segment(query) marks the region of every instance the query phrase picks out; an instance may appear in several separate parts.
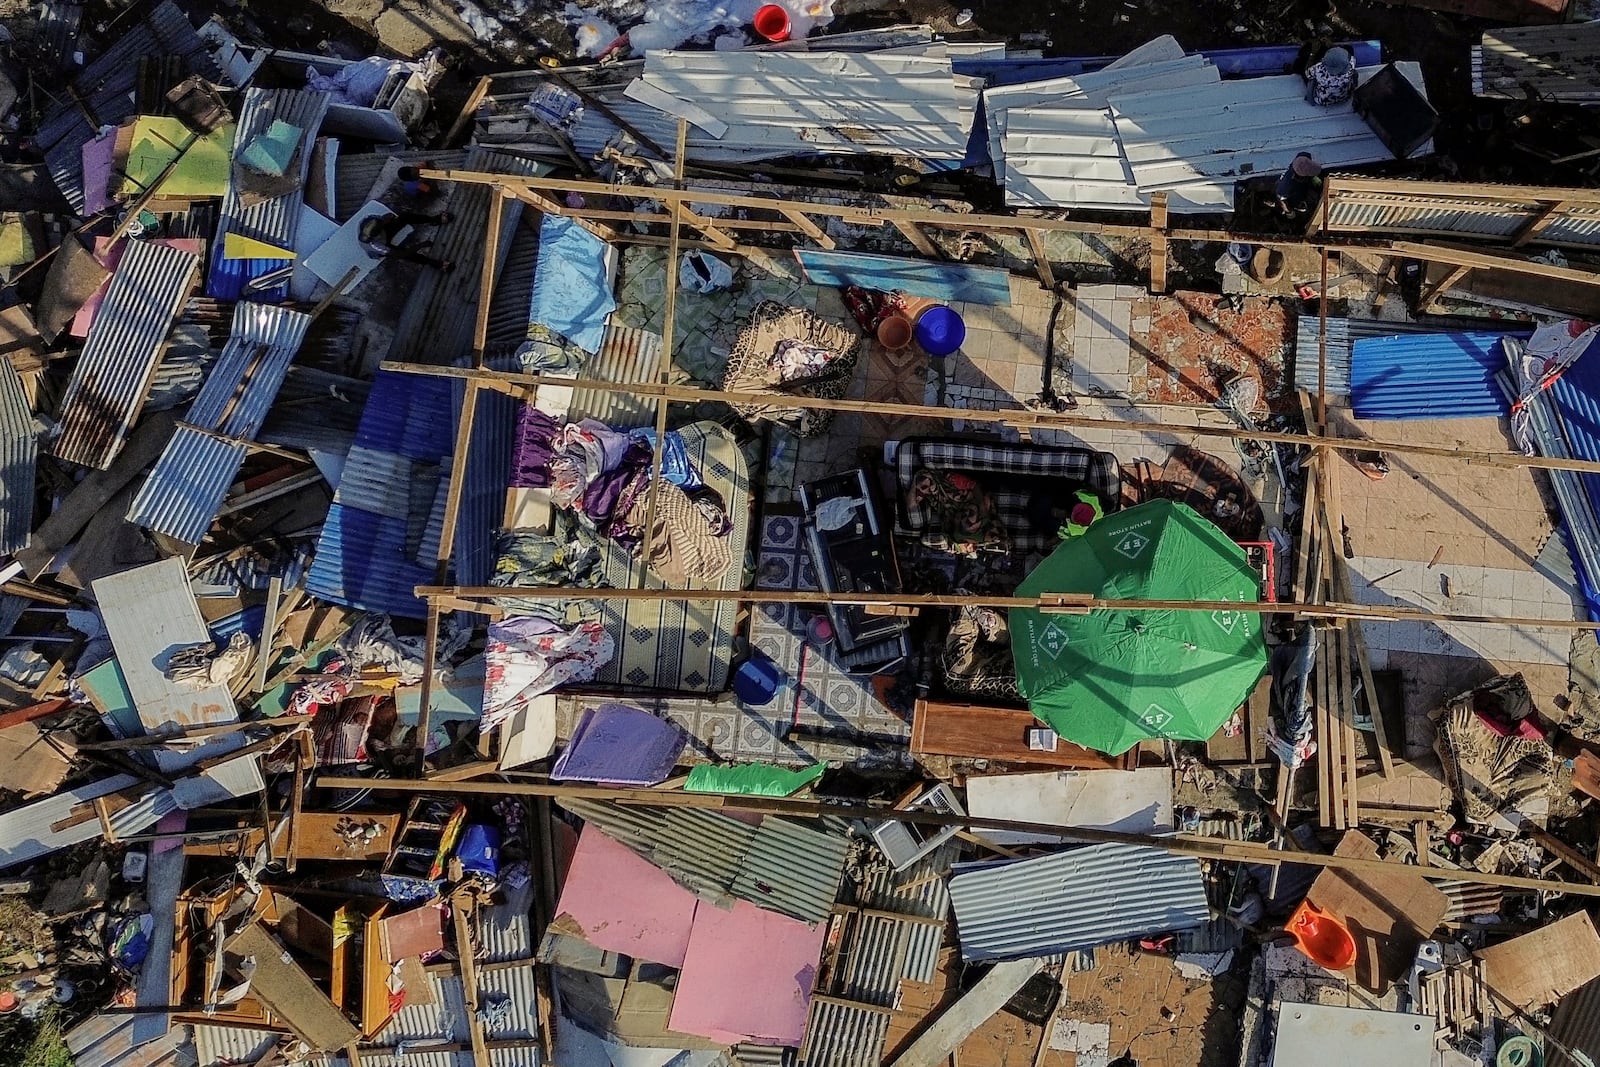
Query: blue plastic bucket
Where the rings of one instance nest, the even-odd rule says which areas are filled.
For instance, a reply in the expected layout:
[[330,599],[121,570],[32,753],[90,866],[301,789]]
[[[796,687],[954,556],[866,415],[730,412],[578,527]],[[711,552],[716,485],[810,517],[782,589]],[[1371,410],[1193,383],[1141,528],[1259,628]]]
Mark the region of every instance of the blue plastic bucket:
[[783,673],[774,661],[761,653],[755,653],[736,670],[732,687],[737,698],[744,704],[754,707],[764,706],[774,700],[783,685]]
[[960,315],[948,306],[936,306],[926,310],[918,317],[915,327],[915,337],[918,343],[928,355],[937,358],[945,357],[959,350],[965,338],[965,325]]

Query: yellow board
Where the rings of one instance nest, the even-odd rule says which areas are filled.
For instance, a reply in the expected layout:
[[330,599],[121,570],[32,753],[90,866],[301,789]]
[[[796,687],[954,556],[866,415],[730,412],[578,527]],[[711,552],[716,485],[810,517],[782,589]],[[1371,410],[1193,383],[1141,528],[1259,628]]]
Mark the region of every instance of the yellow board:
[[[224,124],[208,135],[196,138],[178,119],[167,116],[138,116],[134,122],[124,171],[127,176],[121,191],[123,196],[136,196],[161,177],[169,164],[178,158],[178,163],[162,182],[157,197],[171,199],[203,199],[221,197],[227,192],[235,130],[233,122]],[[179,159],[179,149],[188,146]]]
[[291,250],[286,250],[252,238],[228,232],[224,237],[223,259],[295,259],[295,253]]

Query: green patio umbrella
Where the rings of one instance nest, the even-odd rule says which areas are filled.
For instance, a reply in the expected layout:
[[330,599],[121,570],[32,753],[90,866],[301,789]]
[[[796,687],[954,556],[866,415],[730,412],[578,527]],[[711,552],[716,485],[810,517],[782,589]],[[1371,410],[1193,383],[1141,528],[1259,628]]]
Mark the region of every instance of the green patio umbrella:
[[[1009,612],[1017,681],[1034,714],[1069,741],[1115,756],[1144,739],[1204,740],[1210,737],[1246,699],[1267,667],[1262,615],[1253,612],[1168,610],[1096,610],[1082,615],[1044,612],[1029,608]],[[1081,535],[1065,542],[1021,583],[1017,596],[1037,596],[1054,592],[1087,594],[1102,599],[1137,600],[1258,601],[1260,581],[1241,547],[1187,505],[1157,499],[1102,518]]]

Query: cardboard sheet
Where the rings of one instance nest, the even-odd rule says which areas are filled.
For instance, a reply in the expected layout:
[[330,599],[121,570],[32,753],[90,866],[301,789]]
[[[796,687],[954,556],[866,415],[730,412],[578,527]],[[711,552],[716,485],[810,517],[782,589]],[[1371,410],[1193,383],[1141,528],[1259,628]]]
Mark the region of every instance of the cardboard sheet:
[[1507,942],[1481,950],[1476,954],[1483,964],[1484,981],[1495,995],[1522,1009],[1534,1009],[1558,1000],[1579,987],[1600,976],[1600,935],[1588,913],[1580,912]]
[[[1430,936],[1442,921],[1449,902],[1443,893],[1420,876],[1325,869],[1314,881],[1308,897],[1317,906],[1341,919],[1349,927],[1357,945],[1356,978],[1369,989],[1376,989],[1408,970],[1420,942]],[[1369,859],[1379,859],[1375,844],[1360,831],[1348,830],[1335,850],[1335,855]]]
[[227,192],[236,126],[228,123],[197,139],[179,156],[179,150],[193,135],[178,118],[169,116],[140,116],[135,120],[124,170],[126,175],[121,190],[124,197],[138,197],[158,180],[167,166],[177,159],[177,164],[161,184],[155,196],[167,199],[204,199],[221,197]]

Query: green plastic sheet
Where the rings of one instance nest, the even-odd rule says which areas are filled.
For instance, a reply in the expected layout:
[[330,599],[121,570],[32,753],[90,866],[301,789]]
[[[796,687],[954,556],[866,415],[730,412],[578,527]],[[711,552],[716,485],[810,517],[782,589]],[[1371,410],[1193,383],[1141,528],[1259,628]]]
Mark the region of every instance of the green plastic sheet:
[[698,765],[692,768],[684,788],[690,792],[720,793],[767,796],[787,796],[816,781],[826,770],[826,764],[817,763],[800,770],[793,770],[769,764],[752,763],[722,766]]

